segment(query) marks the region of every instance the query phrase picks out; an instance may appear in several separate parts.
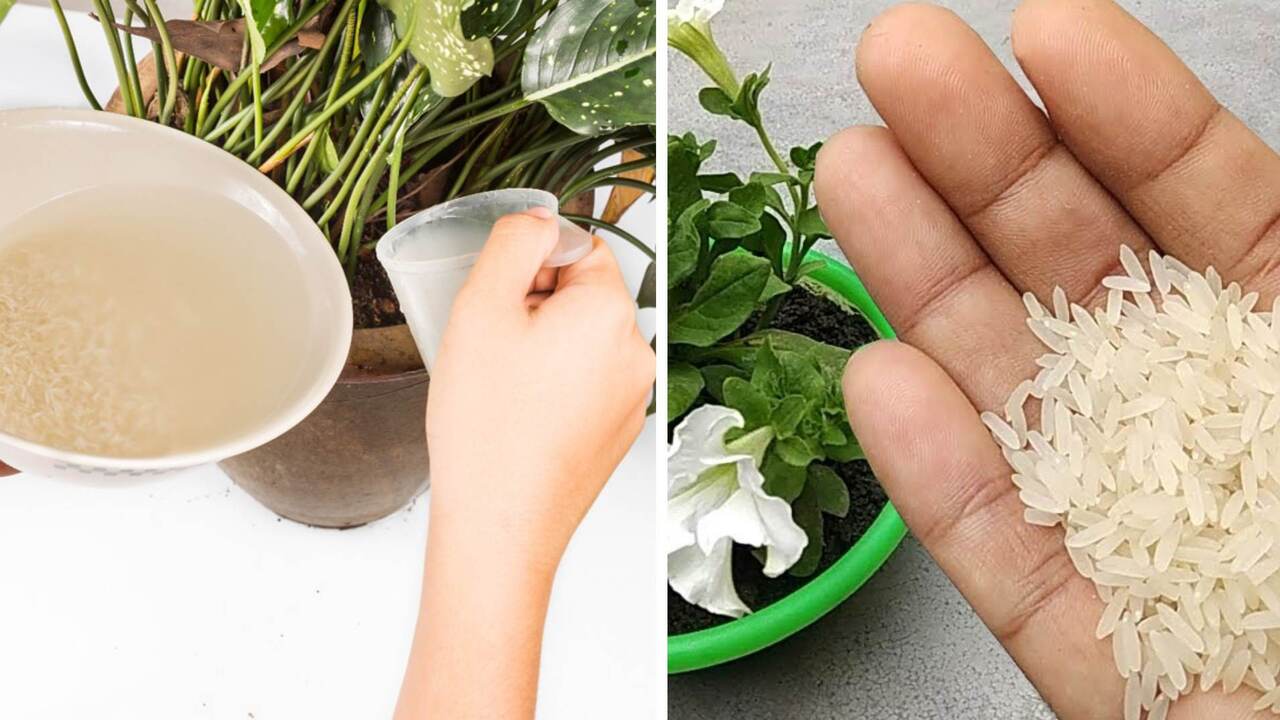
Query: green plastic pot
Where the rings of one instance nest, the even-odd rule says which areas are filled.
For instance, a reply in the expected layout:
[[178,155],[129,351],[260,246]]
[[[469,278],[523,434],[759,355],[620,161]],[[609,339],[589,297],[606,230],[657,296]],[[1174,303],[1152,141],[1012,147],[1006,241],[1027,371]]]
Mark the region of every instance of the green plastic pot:
[[[811,624],[848,598],[878,570],[898,546],[906,533],[906,527],[892,504],[886,504],[866,533],[838,560],[822,573],[788,596],[759,611],[718,626],[668,638],[668,671],[673,674],[702,669],[735,660],[777,643]],[[866,316],[881,337],[893,338],[894,332],[854,271],[847,266],[815,251],[805,259],[824,262],[824,266],[809,277],[847,300]]]

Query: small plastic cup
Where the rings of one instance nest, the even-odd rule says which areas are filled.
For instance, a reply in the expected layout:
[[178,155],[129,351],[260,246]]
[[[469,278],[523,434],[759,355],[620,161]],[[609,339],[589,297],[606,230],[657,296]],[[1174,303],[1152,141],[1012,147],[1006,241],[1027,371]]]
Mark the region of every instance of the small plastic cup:
[[[539,207],[558,212],[558,203],[554,195],[544,191],[531,189],[505,189],[462,197],[427,209],[398,224],[379,240],[376,250],[377,257],[387,272],[420,353],[428,369],[433,366],[453,304],[494,225],[501,217]],[[561,217],[560,241],[543,266],[549,268],[563,267],[578,261],[591,251],[591,235]]]

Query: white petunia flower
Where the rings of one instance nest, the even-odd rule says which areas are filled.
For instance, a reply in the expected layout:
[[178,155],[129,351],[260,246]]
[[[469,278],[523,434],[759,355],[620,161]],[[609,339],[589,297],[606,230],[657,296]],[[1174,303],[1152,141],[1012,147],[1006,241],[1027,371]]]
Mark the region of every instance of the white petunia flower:
[[682,23],[697,23],[708,27],[711,19],[723,8],[724,0],[680,0],[676,7],[670,11],[669,19]]
[[687,601],[715,613],[738,618],[751,611],[737,595],[733,582],[731,561],[733,542],[766,548],[765,574],[771,578],[782,574],[799,559],[808,541],[805,532],[793,521],[790,504],[763,491],[764,478],[757,467],[772,438],[772,429],[762,428],[739,438],[727,447],[724,440],[727,431],[745,425],[741,414],[729,408],[707,405],[695,409],[677,428],[668,455],[667,550],[669,585]]
[[712,37],[710,21],[723,8],[724,0],[680,0],[676,8],[669,11],[668,18],[668,44],[692,59],[732,100],[739,93],[739,83],[731,67]]

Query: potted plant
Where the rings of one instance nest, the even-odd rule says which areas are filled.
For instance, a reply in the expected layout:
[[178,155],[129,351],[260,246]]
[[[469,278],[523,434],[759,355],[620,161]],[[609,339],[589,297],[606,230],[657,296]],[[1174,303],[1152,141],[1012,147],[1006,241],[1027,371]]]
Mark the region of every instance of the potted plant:
[[[351,527],[385,516],[407,503],[426,486],[427,450],[422,428],[428,379],[389,283],[370,251],[380,236],[409,215],[455,196],[506,187],[534,187],[558,194],[564,216],[622,237],[653,259],[654,251],[615,224],[628,205],[653,190],[656,24],[651,0],[197,0],[193,20],[165,20],[154,0],[127,0],[119,22],[109,0],[92,0],[118,75],[118,90],[105,108],[154,121],[201,138],[256,166],[294,197],[326,234],[347,274],[355,304],[356,332],[345,373],[321,407],[293,431],[257,450],[221,463],[225,471],[245,490],[282,516],[320,526]],[[59,1],[51,0],[89,105],[104,108],[86,83]],[[605,186],[615,189],[603,216],[593,217],[595,191]],[[149,38],[153,52],[138,60],[128,36]]]
[[721,1],[684,1],[669,17],[669,44],[695,61],[715,83],[698,94],[705,111],[750,125],[772,167],[745,177],[702,169],[715,150],[715,141],[701,142],[691,134],[668,139],[668,418],[670,433],[667,523],[668,564],[669,670],[676,673],[728,661],[774,643],[817,619],[857,589],[885,560],[905,534],[905,527],[868,470],[847,420],[841,390],[842,371],[853,347],[893,333],[852,270],[812,250],[815,242],[830,235],[812,198],[813,168],[820,145],[792,148],[785,158],[774,147],[760,113],[759,98],[769,79],[768,68],[739,80],[711,36],[710,21]]

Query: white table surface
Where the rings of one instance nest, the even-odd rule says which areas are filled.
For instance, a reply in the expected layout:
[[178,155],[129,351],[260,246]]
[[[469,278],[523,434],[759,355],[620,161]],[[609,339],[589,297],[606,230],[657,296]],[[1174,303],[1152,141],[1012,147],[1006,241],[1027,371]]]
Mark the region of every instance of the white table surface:
[[[0,718],[18,720],[378,720],[391,714],[411,638],[419,592],[429,494],[385,520],[350,531],[319,530],[280,520],[245,494],[214,467],[205,467],[171,480],[127,488],[98,489],[22,475],[0,480]],[[557,576],[545,638],[538,713],[541,719],[653,718],[664,705],[663,638],[656,530],[658,437],[652,420],[575,537]],[[45,8],[18,5],[0,27],[0,108],[83,105],[53,14]],[[104,101],[116,83],[97,25],[83,15],[70,18],[91,83]],[[633,211],[626,223],[643,238],[655,237],[651,205]],[[640,254],[622,245],[617,250],[633,287],[645,268]],[[652,310],[641,323],[652,329]]]

